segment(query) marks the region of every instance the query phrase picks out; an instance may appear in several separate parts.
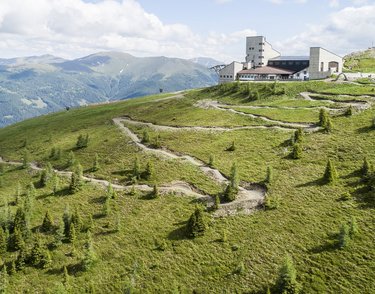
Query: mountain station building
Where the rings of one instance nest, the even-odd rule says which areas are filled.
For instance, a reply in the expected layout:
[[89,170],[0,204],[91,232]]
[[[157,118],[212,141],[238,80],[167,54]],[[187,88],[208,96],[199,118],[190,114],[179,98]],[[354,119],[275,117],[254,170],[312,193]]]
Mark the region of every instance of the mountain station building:
[[245,62],[237,62],[235,61],[224,67],[219,71],[219,83],[232,82],[236,80],[243,81],[270,81],[274,80],[291,81],[296,81],[323,79],[330,77],[333,74],[338,74],[342,72],[343,64],[343,58],[321,47],[310,47],[310,56],[281,56],[281,53],[275,50],[270,43],[267,42],[265,37],[261,36],[252,36],[246,38],[246,57]]

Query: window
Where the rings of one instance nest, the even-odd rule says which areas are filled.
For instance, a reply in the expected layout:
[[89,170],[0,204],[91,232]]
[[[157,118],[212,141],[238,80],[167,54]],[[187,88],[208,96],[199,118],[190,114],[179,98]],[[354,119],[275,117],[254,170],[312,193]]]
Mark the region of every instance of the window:
[[274,64],[271,60],[269,63],[269,65],[273,65]]
[[224,76],[220,75],[220,79],[221,78]]
[[293,61],[289,61],[288,63],[289,65],[293,65]]
[[324,69],[324,62],[321,62],[320,71],[323,71]]
[[263,56],[259,56],[260,59],[263,59],[265,57]]
[[303,73],[304,73],[305,76],[307,73],[306,69]]
[[297,60],[296,65],[300,65],[300,62],[298,61]]
[[296,77],[297,76],[298,79],[300,77],[300,73],[297,73]]
[[284,61],[280,64],[285,65],[286,65],[286,62]]

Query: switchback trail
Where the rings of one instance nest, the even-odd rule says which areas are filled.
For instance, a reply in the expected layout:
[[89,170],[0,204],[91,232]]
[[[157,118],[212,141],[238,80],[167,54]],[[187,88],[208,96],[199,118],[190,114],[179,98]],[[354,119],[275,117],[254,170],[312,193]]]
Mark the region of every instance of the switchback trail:
[[[170,150],[164,149],[153,149],[143,144],[138,136],[129,129],[123,123],[129,122],[129,119],[123,118],[114,118],[113,121],[118,128],[131,139],[135,145],[139,147],[143,151],[154,154],[162,158],[181,160],[185,161],[201,169],[201,171],[223,187],[229,183],[229,180],[218,170],[208,166],[203,162],[196,158],[188,155],[180,155]],[[236,200],[232,202],[221,204],[219,210],[215,211],[215,215],[220,216],[235,214],[239,211],[246,214],[250,213],[263,204],[264,202],[266,191],[263,187],[259,186],[245,185],[250,187],[249,188],[241,186],[239,188],[239,192]],[[142,125],[145,123],[132,121],[133,124],[138,124]]]

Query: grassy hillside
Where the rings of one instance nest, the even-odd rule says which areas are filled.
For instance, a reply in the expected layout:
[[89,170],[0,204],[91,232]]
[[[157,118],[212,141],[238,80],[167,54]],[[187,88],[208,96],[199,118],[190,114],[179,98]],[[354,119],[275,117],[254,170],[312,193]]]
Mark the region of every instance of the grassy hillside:
[[373,48],[367,50],[350,54],[344,57],[344,66],[348,72],[355,72],[374,73],[375,71],[375,49]]
[[[181,155],[188,155],[208,165],[211,156],[215,168],[228,177],[235,161],[241,183],[263,183],[268,166],[273,168],[273,178],[267,189],[266,209],[260,209],[249,215],[241,213],[227,217],[215,217],[212,211],[203,212],[207,228],[203,236],[195,238],[186,237],[186,224],[196,205],[203,206],[194,197],[172,193],[153,198],[144,193],[119,190],[115,199],[107,200],[106,188],[86,182],[81,191],[70,195],[68,189],[70,178],[61,175],[58,191],[54,194],[52,180],[44,187],[39,187],[40,171],[2,163],[0,198],[2,227],[9,227],[12,235],[12,224],[17,208],[23,206],[29,182],[34,182],[36,186],[28,221],[31,231],[26,238],[25,251],[30,254],[36,239],[51,256],[51,263],[42,269],[28,264],[16,273],[10,270],[20,251],[10,249],[0,255],[9,270],[8,293],[48,293],[126,293],[221,293],[266,293],[267,287],[278,294],[275,284],[285,257],[290,255],[297,271],[297,280],[305,293],[375,293],[373,274],[375,263],[374,233],[375,225],[375,204],[373,193],[363,179],[361,169],[365,156],[372,164],[375,160],[373,119],[375,115],[372,105],[375,95],[374,88],[368,85],[338,84],[322,82],[305,82],[279,84],[228,84],[177,95],[161,95],[70,110],[27,120],[0,130],[0,156],[7,160],[21,161],[26,153],[30,160],[44,167],[49,161],[56,170],[73,170],[67,164],[71,151],[83,167],[85,176],[107,180],[114,184],[132,186],[134,163],[137,157],[142,171],[150,161],[155,168],[151,178],[138,180],[137,184],[164,186],[177,181],[187,182],[197,192],[214,196],[225,188],[187,160],[164,158],[140,149],[111,119],[126,116],[129,122],[122,122],[129,131],[141,138],[147,133],[151,139],[144,145]],[[71,213],[78,212],[82,220],[73,243],[66,239],[56,249],[52,244],[67,207]],[[301,159],[291,159],[292,146],[290,140],[298,122],[305,129]],[[350,222],[354,216],[359,230],[344,249],[339,248],[339,232],[342,225]],[[319,111],[325,106],[334,124],[330,133],[318,128]],[[334,184],[326,184],[322,179],[328,159],[332,159],[339,177]],[[55,227],[49,232],[38,232],[47,210],[51,213]],[[96,257],[93,266],[85,271],[82,262],[88,254],[87,244],[91,244]],[[88,147],[75,149],[79,134],[89,135]],[[62,151],[59,158],[49,156],[53,147]],[[100,169],[92,171],[96,153],[99,159]],[[235,151],[227,151],[234,141]],[[21,187],[21,196],[17,197],[17,186]],[[64,278],[64,266],[69,276]],[[348,115],[350,104],[353,114]]]

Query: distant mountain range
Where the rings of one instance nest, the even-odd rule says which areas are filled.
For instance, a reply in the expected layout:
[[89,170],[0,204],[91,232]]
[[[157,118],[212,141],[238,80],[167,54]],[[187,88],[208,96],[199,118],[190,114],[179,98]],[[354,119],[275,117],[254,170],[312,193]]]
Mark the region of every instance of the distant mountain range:
[[151,57],[139,58],[126,53],[112,52],[104,52],[73,60],[68,60],[50,55],[36,56],[8,59],[0,59],[0,127],[28,118],[62,109],[66,107],[75,107],[89,104],[114,100],[120,100],[157,93],[161,88],[165,92],[169,92],[209,86],[216,84],[218,79],[216,74],[208,68],[222,63],[209,58],[197,58],[189,60],[163,57]]

